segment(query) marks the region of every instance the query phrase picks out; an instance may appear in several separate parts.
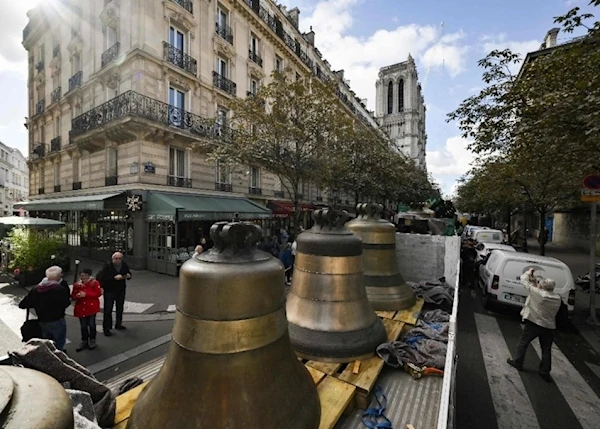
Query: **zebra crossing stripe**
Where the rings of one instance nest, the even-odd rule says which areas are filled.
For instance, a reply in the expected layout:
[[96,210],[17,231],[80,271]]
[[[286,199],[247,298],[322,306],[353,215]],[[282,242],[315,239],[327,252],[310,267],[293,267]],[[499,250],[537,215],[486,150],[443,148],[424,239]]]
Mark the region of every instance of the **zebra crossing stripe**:
[[475,313],[475,319],[487,376],[499,429],[512,429],[516,428],[527,429],[540,429],[539,422],[518,371],[506,363],[506,358],[512,357],[496,319],[486,315]]
[[[576,417],[581,425],[583,429],[597,429],[600,425],[600,399],[558,347],[554,344],[552,348],[552,369],[551,373],[557,386]],[[538,341],[534,341],[532,344],[537,354],[541,359],[541,349]]]

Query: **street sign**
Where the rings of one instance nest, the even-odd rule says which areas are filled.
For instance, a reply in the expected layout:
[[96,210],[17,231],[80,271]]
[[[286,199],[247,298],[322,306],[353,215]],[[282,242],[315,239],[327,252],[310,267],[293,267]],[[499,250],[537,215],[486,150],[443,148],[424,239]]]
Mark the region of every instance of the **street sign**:
[[581,192],[581,201],[584,202],[600,202],[600,189],[583,189]]
[[586,176],[583,180],[583,184],[586,189],[595,190],[600,190],[600,175],[598,174],[593,174]]

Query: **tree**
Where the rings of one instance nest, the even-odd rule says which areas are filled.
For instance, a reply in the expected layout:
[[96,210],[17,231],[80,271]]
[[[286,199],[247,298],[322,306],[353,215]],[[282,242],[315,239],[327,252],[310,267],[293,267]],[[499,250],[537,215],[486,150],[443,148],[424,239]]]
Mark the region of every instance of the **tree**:
[[327,167],[331,162],[326,156],[331,153],[324,148],[332,147],[346,135],[352,123],[348,115],[344,113],[332,87],[326,85],[317,79],[309,77],[292,82],[282,73],[275,72],[270,83],[260,88],[255,95],[231,101],[228,107],[233,110],[232,129],[231,137],[226,143],[218,144],[206,143],[210,159],[233,163],[258,166],[276,175],[293,200],[295,211],[295,225],[299,224],[301,214],[298,208],[301,191],[300,186],[303,182],[320,182]]

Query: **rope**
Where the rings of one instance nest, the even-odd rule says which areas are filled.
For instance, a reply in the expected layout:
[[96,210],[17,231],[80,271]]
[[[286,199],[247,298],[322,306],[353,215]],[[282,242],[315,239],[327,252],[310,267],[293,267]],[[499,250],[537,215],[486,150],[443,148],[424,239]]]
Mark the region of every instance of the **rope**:
[[[362,416],[362,423],[369,429],[393,429],[391,421],[385,416],[385,412],[387,405],[387,398],[383,390],[380,385],[377,385],[374,390],[373,394],[378,406],[372,407],[365,410]],[[379,420],[383,418],[383,422]]]

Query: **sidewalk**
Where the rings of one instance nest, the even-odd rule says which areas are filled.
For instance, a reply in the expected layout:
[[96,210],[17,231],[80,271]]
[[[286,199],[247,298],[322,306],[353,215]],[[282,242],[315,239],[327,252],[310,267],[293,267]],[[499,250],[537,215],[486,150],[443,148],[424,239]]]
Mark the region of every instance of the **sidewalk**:
[[[576,296],[575,311],[573,315],[572,324],[599,355],[600,353],[600,326],[592,326],[586,323],[590,313],[589,308],[589,301],[590,297],[589,293],[584,292],[580,287],[577,287]],[[586,274],[589,270],[589,256],[587,253],[558,246],[549,242],[546,246],[546,256],[553,257],[565,263],[571,270],[574,280],[578,276]],[[539,254],[539,245],[535,239],[529,239],[528,242],[529,253]],[[600,294],[596,294],[597,317],[600,319]]]

